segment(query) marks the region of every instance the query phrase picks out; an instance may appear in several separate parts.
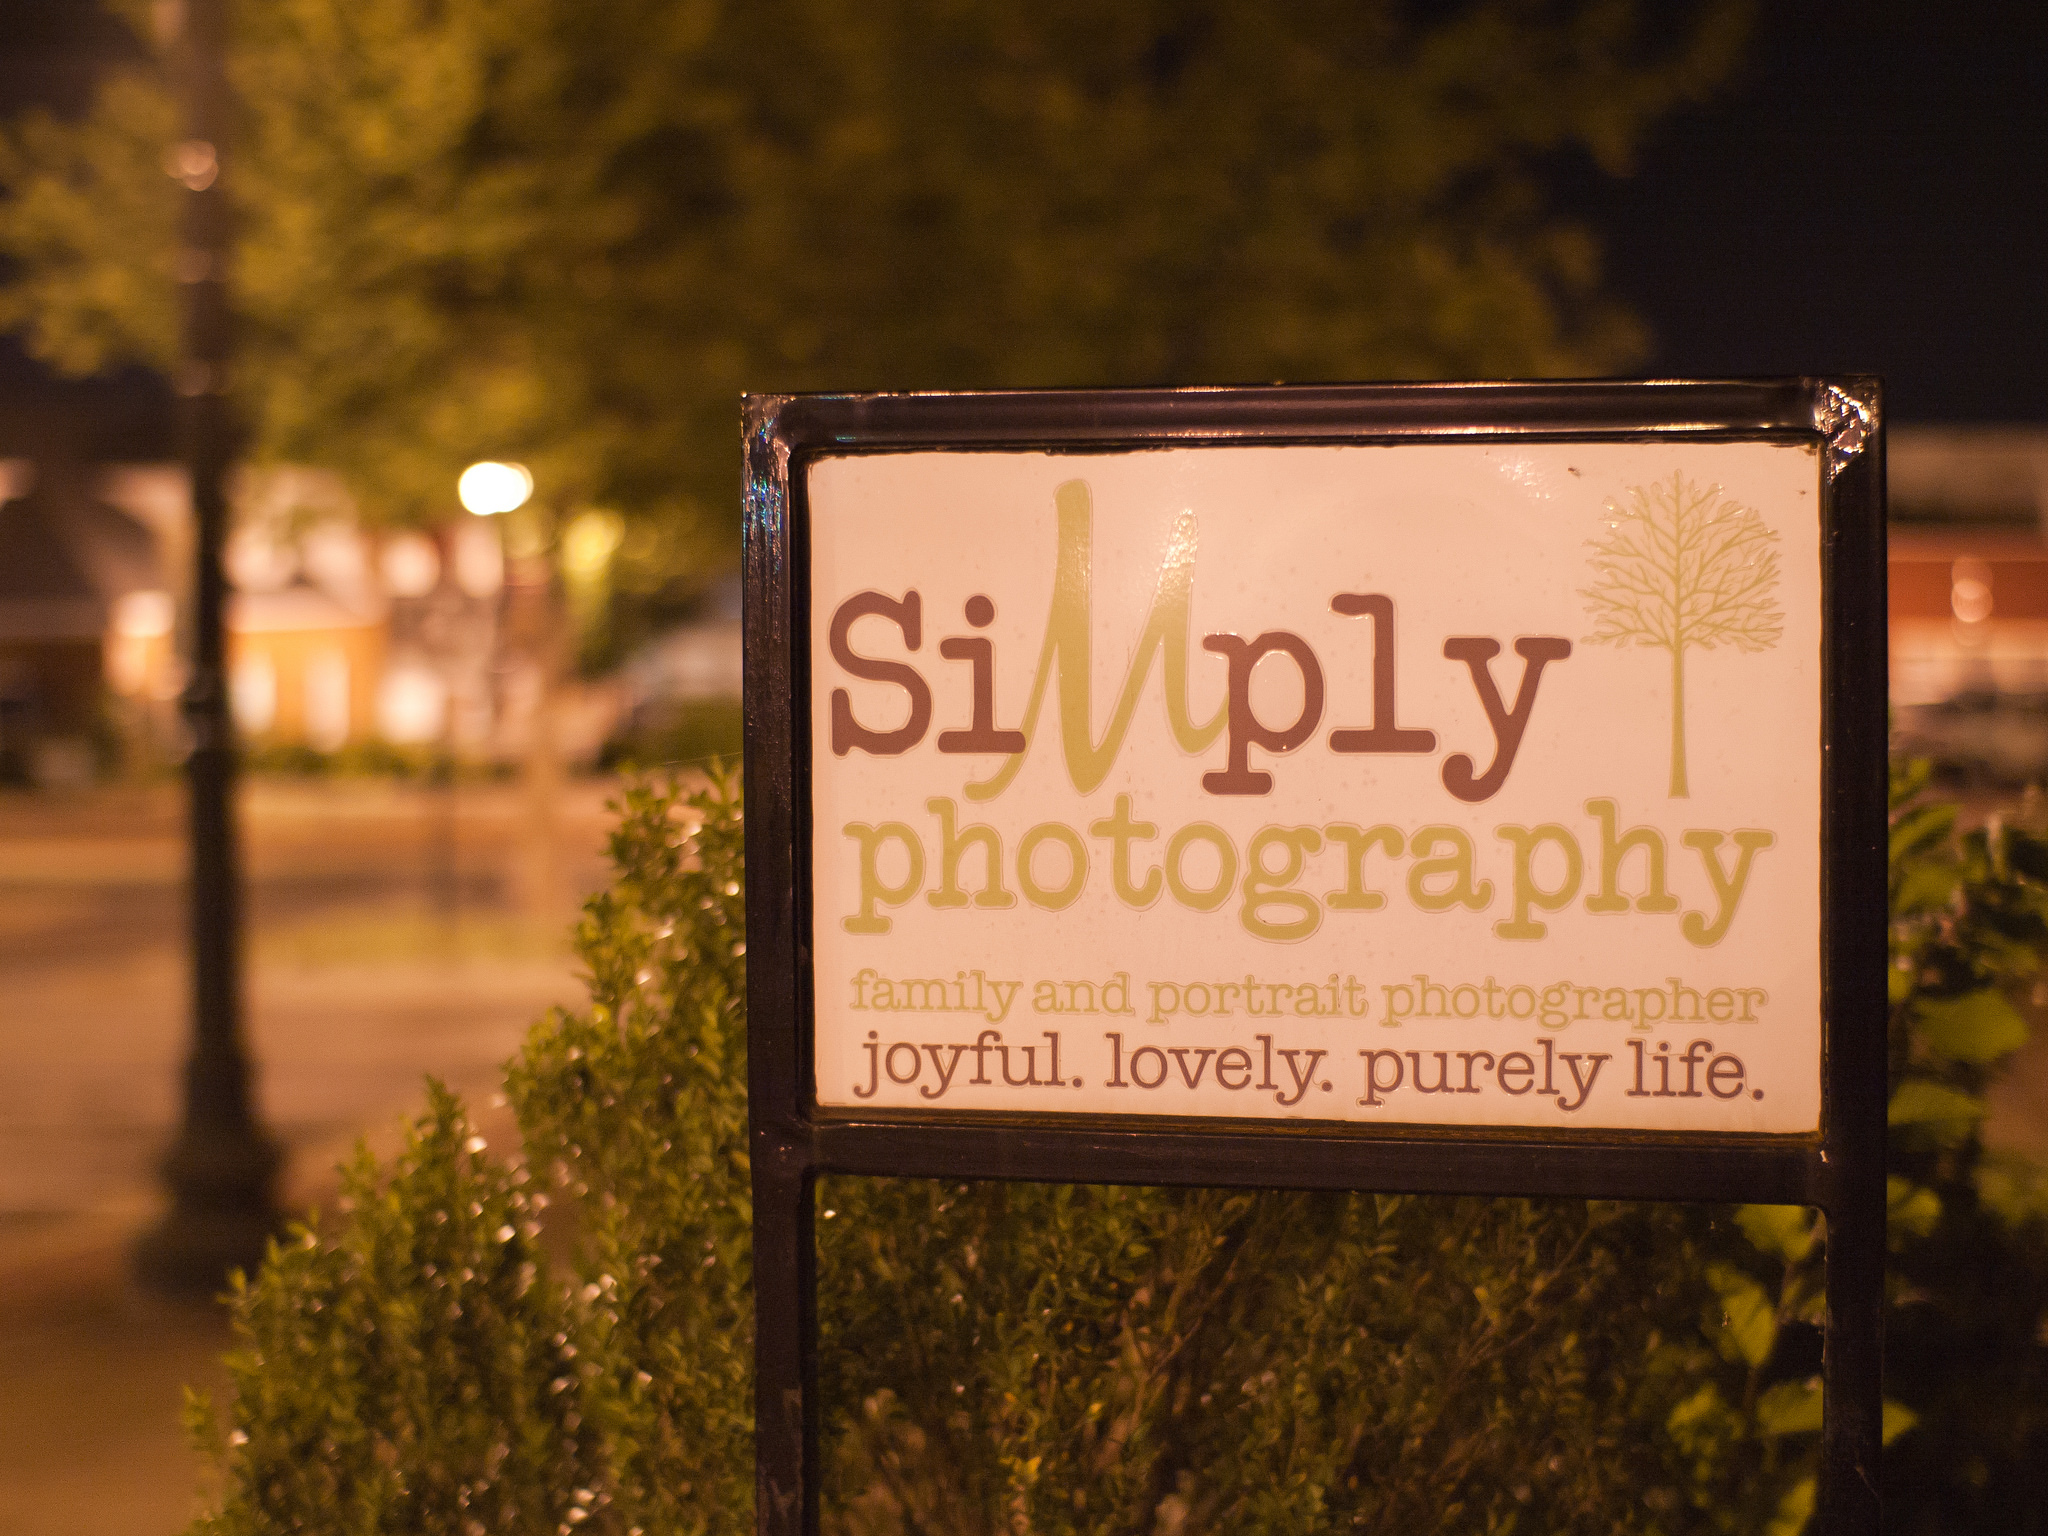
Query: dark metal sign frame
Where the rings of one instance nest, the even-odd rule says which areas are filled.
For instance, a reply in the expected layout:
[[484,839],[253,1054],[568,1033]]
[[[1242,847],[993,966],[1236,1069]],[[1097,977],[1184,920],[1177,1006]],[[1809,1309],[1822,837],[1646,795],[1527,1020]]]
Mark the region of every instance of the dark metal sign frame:
[[[814,1185],[819,1174],[1795,1204],[1822,1209],[1828,1222],[1819,1529],[1832,1534],[1877,1530],[1885,1203],[1886,635],[1883,444],[1875,379],[1848,377],[1696,383],[1584,382],[890,395],[750,396],[745,405],[744,623],[750,1108],[756,1305],[757,1523],[764,1536],[813,1536],[820,1498]],[[1823,1064],[1821,1133],[1792,1136],[1317,1125],[972,1113],[924,1122],[817,1108],[811,1054],[809,634],[807,465],[821,456],[937,450],[1104,451],[1231,444],[1390,444],[1474,438],[1528,441],[1758,441],[1814,444],[1821,458]]]

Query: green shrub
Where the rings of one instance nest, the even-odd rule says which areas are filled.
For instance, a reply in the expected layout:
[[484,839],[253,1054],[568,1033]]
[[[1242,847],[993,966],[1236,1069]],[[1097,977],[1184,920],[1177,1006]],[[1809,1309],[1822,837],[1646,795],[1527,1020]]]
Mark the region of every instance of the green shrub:
[[[488,1157],[452,1095],[434,1085],[429,1111],[384,1179],[365,1154],[344,1170],[342,1217],[322,1238],[308,1229],[273,1249],[255,1283],[235,1287],[236,1328],[242,1343],[228,1360],[238,1393],[224,1450],[234,1489],[222,1512],[197,1527],[224,1536],[285,1530],[470,1532],[549,1529],[590,1497],[604,1448],[579,1411],[579,1370],[569,1300],[548,1279],[524,1175]],[[204,1434],[213,1431],[211,1408],[195,1401],[194,1418]]]
[[1650,1530],[1685,1512],[1688,1480],[1660,1426],[1705,1352],[1662,1343],[1660,1327],[1696,1335],[1685,1213],[1559,1202],[1412,1199],[1386,1196],[839,1181],[823,1196],[839,1214],[824,1226],[824,1383],[833,1426],[827,1472],[841,1529],[862,1532],[1011,1529],[1050,1532],[1153,1530],[1292,1532],[1323,1529]]
[[[857,1536],[947,1530],[1292,1532],[1317,1528],[1795,1533],[1812,1510],[1823,1226],[1801,1210],[836,1179],[819,1188],[827,1528]],[[630,789],[611,845],[619,879],[589,905],[577,935],[592,1001],[537,1024],[508,1076],[525,1152],[494,1162],[439,1090],[404,1156],[385,1174],[361,1160],[348,1171],[349,1208],[281,1247],[235,1299],[239,1332],[221,1508],[194,1532],[740,1532],[752,1527],[751,1365],[740,809],[729,781],[696,794]],[[1977,1132],[1985,1083],[2026,1032],[2008,991],[2031,981],[2048,935],[2048,840],[2004,825],[1962,837],[1911,772],[1899,778],[1893,855],[1894,1253],[1890,1430],[1919,1421],[1890,1451],[1891,1510],[1899,1530],[2039,1529],[2044,1500],[2048,1238],[2025,1170],[1986,1156]],[[552,1278],[536,1223],[551,1191],[574,1213],[553,1235],[571,1273]]]
[[513,765],[474,759],[454,759],[443,747],[427,744],[397,745],[377,738],[349,743],[328,752],[303,743],[260,737],[242,746],[241,765],[246,772],[284,777],[313,778],[321,777],[382,778],[400,781],[442,784],[458,780],[483,782],[508,778],[515,770]]
[[1895,1444],[1887,1460],[1887,1530],[2048,1532],[2048,1190],[2039,1167],[1986,1149],[1980,1133],[1987,1087],[2030,1033],[2026,1015],[2038,1007],[2048,946],[2048,842],[2031,796],[2018,825],[2003,819],[1958,836],[1956,807],[1929,796],[1926,764],[1894,767],[1892,863],[1890,1241],[1886,1327],[1888,1390],[1918,1415],[1918,1428]]

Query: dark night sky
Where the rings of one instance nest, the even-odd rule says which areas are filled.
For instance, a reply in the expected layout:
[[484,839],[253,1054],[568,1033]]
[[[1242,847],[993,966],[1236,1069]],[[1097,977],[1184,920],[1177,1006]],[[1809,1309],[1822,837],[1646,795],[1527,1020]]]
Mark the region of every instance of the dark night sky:
[[1730,90],[1663,125],[1632,178],[1598,184],[1566,175],[1563,196],[1603,233],[1611,288],[1649,322],[1657,338],[1649,370],[1669,376],[1858,371],[1884,374],[1893,420],[2048,423],[2048,18],[2048,7],[1964,0],[1828,4],[1764,2],[1747,61]]
[[[1632,176],[1616,183],[1568,166],[1556,173],[1558,199],[1603,234],[1611,288],[1649,322],[1656,340],[1646,371],[1667,376],[1871,370],[1887,377],[1892,420],[2048,422],[2048,257],[2042,233],[2048,190],[2048,6],[1977,0],[1819,4],[1764,1],[1747,62],[1727,90],[1662,126]],[[31,99],[73,100],[83,88],[94,53],[118,44],[79,0],[0,0],[0,107]],[[0,393],[13,402],[47,390],[13,347],[0,342]]]

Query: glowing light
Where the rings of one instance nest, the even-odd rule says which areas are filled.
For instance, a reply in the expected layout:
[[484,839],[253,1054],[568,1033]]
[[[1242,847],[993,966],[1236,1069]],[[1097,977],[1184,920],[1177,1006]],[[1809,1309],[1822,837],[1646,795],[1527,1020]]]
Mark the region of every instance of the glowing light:
[[230,704],[234,720],[239,728],[252,735],[261,735],[271,728],[277,714],[277,678],[274,663],[267,653],[257,652],[240,659],[230,673]]
[[534,482],[528,470],[521,464],[490,461],[482,461],[469,466],[459,477],[458,492],[461,503],[472,514],[486,516],[507,513],[523,505],[531,495]]
[[227,576],[237,590],[245,592],[271,592],[280,590],[290,584],[298,570],[297,550],[289,543],[274,537],[270,529],[255,524],[238,528],[228,539],[222,557]]
[[168,640],[175,623],[175,603],[169,593],[155,590],[129,592],[118,597],[111,607],[109,634],[103,651],[107,679],[115,692],[128,697],[147,692],[153,679],[169,668]]
[[355,529],[338,522],[318,524],[306,532],[301,540],[301,562],[307,576],[336,594],[353,594],[360,591],[369,578],[369,553],[363,538]]
[[486,599],[495,596],[504,584],[505,565],[504,554],[496,526],[484,523],[463,524],[455,530],[452,541],[452,561],[454,578],[458,587],[471,598]]
[[166,173],[193,191],[202,191],[211,186],[218,176],[219,166],[217,152],[213,144],[204,140],[194,139],[181,142],[166,152],[163,165]]
[[562,537],[562,560],[565,571],[573,579],[588,581],[602,574],[622,541],[624,534],[624,521],[615,513],[593,510],[581,514],[569,524]]
[[308,744],[320,751],[334,751],[345,745],[350,735],[351,711],[350,665],[346,653],[329,647],[306,658],[302,679],[304,727]]
[[386,674],[378,690],[377,719],[382,736],[396,744],[416,744],[433,740],[439,735],[446,715],[448,689],[440,677],[427,666],[415,663],[398,665]]
[[1966,558],[1955,562],[1952,569],[1951,607],[1956,619],[1967,626],[1982,623],[1990,617],[1994,608],[1990,566],[1984,561]]
[[112,609],[112,626],[121,637],[138,640],[147,640],[167,636],[172,630],[175,614],[174,601],[169,593],[158,590],[142,590],[126,593],[116,599]]
[[431,540],[417,533],[404,533],[393,537],[385,546],[379,563],[387,588],[396,596],[408,598],[421,597],[432,591],[440,578],[441,566],[440,556]]

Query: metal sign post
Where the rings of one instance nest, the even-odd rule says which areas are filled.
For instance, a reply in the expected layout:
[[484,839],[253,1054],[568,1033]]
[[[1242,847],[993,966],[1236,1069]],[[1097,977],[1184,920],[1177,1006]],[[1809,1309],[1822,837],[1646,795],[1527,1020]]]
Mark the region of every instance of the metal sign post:
[[830,1174],[1811,1205],[1828,1217],[1820,1528],[1876,1530],[1884,1212],[1886,674],[1882,440],[1872,379],[1593,383],[750,398],[746,423],[746,793],[760,1531],[807,1536],[818,1523],[814,1179]]

